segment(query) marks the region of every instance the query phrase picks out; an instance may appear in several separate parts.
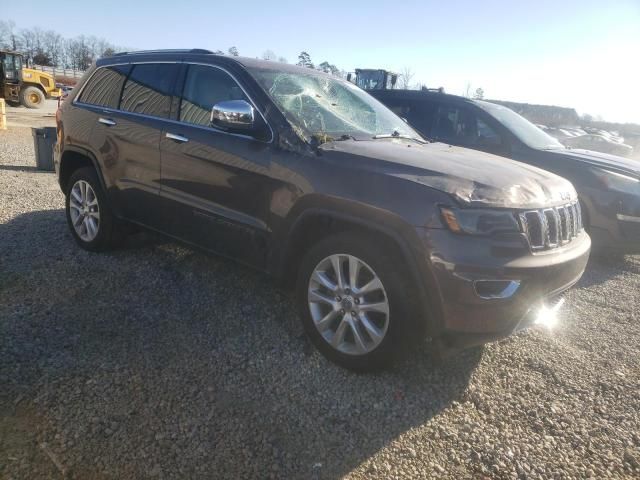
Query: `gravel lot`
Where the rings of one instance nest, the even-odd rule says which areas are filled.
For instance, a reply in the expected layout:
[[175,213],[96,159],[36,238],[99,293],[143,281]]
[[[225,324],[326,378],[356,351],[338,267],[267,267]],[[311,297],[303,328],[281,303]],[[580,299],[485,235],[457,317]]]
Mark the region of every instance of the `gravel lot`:
[[130,238],[122,250],[104,255],[80,251],[67,231],[61,194],[53,174],[36,172],[30,130],[14,127],[0,135],[0,479],[63,478],[350,478],[640,478],[640,256],[591,263],[581,283],[568,294],[562,324],[553,331],[530,330],[499,343],[459,355],[443,366],[433,365],[425,348],[388,372],[374,375],[357,375],[328,364],[303,337],[290,296],[274,287],[268,278],[242,267],[142,233]]

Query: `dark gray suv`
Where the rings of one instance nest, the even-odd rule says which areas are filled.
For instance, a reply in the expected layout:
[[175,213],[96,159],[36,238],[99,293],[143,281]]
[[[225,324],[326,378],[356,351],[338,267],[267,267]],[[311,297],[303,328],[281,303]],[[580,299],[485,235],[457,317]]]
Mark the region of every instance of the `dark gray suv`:
[[591,241],[583,229],[576,193],[570,182],[542,170],[480,152],[425,141],[400,118],[360,89],[334,76],[280,63],[214,55],[202,50],[125,53],[99,60],[62,104],[57,115],[58,137],[55,160],[72,235],[81,247],[96,252],[115,246],[128,225],[136,224],[263,270],[295,288],[300,317],[310,338],[324,355],[343,366],[363,370],[382,366],[411,344],[430,336],[435,347],[457,348],[498,339],[541,318],[539,312],[549,312],[559,295],[579,279],[587,262]]

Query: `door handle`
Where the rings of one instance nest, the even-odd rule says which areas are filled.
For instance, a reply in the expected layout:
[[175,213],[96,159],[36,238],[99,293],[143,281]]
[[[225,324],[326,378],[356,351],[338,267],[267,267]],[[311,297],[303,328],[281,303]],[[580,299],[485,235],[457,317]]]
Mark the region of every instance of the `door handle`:
[[166,133],[166,138],[169,139],[173,140],[177,142],[184,143],[188,142],[189,140],[188,138],[181,135],[170,133]]
[[115,126],[116,124],[116,122],[110,119],[100,117],[98,120],[98,122],[110,127],[111,126]]

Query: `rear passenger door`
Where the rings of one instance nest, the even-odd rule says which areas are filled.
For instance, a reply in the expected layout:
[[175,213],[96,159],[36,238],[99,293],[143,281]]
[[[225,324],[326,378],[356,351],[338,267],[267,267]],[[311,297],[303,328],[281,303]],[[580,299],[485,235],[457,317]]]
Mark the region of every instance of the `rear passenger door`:
[[395,113],[406,121],[412,127],[425,137],[429,138],[434,119],[436,107],[433,103],[422,99],[401,99],[391,98],[389,99],[384,99],[383,103]]
[[102,108],[92,134],[92,143],[97,150],[104,171],[109,178],[114,197],[119,212],[127,219],[157,229],[164,229],[164,221],[159,203],[160,183],[160,135],[171,112],[171,96],[179,65],[174,63],[142,63],[129,66],[118,66],[123,70],[128,70],[126,80],[119,84],[120,88],[118,92],[119,100],[115,108]]
[[[174,122],[163,131],[161,142],[161,163],[162,179],[161,194],[166,205],[170,234],[219,253],[259,267],[264,264],[269,233],[267,226],[271,193],[277,187],[270,175],[270,165],[272,133],[256,107],[235,78],[224,69],[211,65],[189,64],[184,66],[182,95]],[[265,137],[258,139],[248,135],[231,133],[211,126],[211,109],[217,103],[228,100],[245,100],[254,106],[256,120],[264,122]]]

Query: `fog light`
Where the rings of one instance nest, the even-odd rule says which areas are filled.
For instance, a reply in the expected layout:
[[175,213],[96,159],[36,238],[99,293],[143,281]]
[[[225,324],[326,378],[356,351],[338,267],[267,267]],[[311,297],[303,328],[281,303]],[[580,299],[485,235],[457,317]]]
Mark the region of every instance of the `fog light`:
[[554,305],[550,306],[546,305],[546,304],[541,307],[537,314],[535,322],[536,325],[540,325],[550,329],[554,328],[558,323],[558,312],[565,302],[565,298],[560,298]]

